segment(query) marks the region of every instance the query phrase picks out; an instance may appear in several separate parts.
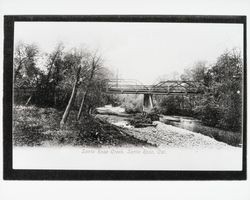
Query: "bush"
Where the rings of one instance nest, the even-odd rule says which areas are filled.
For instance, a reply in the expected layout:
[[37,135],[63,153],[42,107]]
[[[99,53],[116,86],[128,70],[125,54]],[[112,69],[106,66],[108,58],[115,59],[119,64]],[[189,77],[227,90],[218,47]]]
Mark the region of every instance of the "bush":
[[126,112],[130,114],[132,114],[142,112],[143,108],[143,104],[142,106],[143,101],[142,96],[134,95],[128,95],[121,100],[122,101],[122,105],[120,106],[124,107]]
[[222,113],[220,112],[222,112],[220,108],[215,105],[208,104],[206,105],[202,108],[200,118],[204,124],[211,126],[217,127],[220,119],[222,115]]
[[162,114],[171,115],[175,115],[180,113],[180,106],[178,100],[177,102],[175,96],[168,96],[166,97],[165,97],[160,101],[159,106],[160,108],[159,109]]
[[125,109],[126,113],[130,114],[142,112],[142,105],[139,104],[135,102],[127,102],[122,105]]

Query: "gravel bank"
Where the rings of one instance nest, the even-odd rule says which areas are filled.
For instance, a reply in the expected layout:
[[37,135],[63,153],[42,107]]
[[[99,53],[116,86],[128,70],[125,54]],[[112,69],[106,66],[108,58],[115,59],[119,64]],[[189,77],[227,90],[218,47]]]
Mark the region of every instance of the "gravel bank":
[[204,135],[186,130],[184,129],[178,128],[171,125],[167,125],[161,122],[155,122],[153,123],[158,125],[154,128],[155,127],[139,128],[133,128],[129,129],[129,134],[130,134],[139,139],[146,140],[148,143],[164,147],[172,147],[191,148],[195,147],[200,148],[230,148],[232,147],[222,142],[219,142],[214,139]]
[[201,149],[208,148],[216,149],[225,148],[237,148],[218,141],[210,137],[197,133],[183,129],[170,125],[168,125],[158,121],[152,122],[157,125],[156,127],[136,128],[131,126],[126,122],[126,118],[121,117],[113,116],[98,115],[97,117],[104,119],[111,123],[126,129],[128,134],[133,136],[138,139],[142,140],[159,147],[170,148],[203,148]]

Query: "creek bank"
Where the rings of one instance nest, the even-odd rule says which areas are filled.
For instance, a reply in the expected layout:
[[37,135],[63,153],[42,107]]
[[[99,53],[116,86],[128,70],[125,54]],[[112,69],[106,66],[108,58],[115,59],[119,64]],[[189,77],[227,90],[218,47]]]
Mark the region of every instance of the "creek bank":
[[[202,142],[201,140],[200,145],[209,146],[210,143],[215,143],[210,141],[211,140],[218,144],[223,142],[223,144],[227,143],[227,144],[240,147],[241,138],[241,134],[228,131],[224,131],[217,128],[209,127],[202,125],[200,121],[191,117],[171,116],[159,115],[159,120],[145,120],[141,114],[127,115],[124,110],[121,116],[117,111],[115,115],[110,114],[113,112],[112,109],[119,110],[119,107],[115,107],[109,106],[108,109],[110,112],[105,112],[109,114],[97,114],[96,117],[104,119],[108,122],[115,125],[126,129],[132,135],[139,139],[141,139],[157,146],[162,145],[162,143],[168,144],[170,147],[173,143],[178,145],[176,146],[196,146],[200,143],[196,141],[190,141],[190,144],[181,139],[182,138],[188,139],[193,135],[197,135],[196,139],[208,138]],[[179,139],[178,141],[172,140],[169,141],[161,138],[168,137],[175,137],[171,134],[168,134],[172,131],[176,138],[180,137]],[[145,126],[137,126],[136,122],[140,121],[141,119]],[[157,136],[152,136],[152,133],[156,133],[160,135]],[[161,126],[160,130],[158,126]],[[159,141],[156,141],[158,137]]]

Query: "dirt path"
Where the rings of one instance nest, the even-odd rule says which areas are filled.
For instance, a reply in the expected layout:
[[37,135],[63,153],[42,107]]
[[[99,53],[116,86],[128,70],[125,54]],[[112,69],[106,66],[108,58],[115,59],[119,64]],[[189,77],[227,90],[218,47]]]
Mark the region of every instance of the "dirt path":
[[158,121],[153,122],[157,127],[135,128],[130,126],[126,120],[128,118],[123,117],[108,115],[97,115],[98,118],[104,119],[110,123],[114,124],[121,127],[124,127],[129,135],[131,135],[138,139],[145,141],[151,144],[159,147],[184,148],[211,148],[215,149],[226,148],[236,148],[225,143],[216,141],[216,140],[210,137],[197,133],[169,125],[163,123]]

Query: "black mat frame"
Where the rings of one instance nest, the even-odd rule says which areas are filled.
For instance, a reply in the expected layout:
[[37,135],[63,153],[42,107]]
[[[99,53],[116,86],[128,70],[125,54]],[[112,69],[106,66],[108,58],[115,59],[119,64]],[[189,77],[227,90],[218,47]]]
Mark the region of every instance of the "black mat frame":
[[[246,16],[194,15],[10,15],[4,17],[4,80],[3,113],[3,176],[4,180],[247,180],[247,175],[247,105],[247,49],[246,45],[247,35],[247,21]],[[239,24],[243,24],[244,44],[243,52],[244,58],[243,101],[243,159],[242,171],[175,171],[169,170],[165,171],[121,170],[21,170],[12,168],[13,161],[12,158],[12,107],[13,67],[13,57],[14,35],[14,22],[27,22],[99,22],[132,22],[171,23],[206,23]]]

